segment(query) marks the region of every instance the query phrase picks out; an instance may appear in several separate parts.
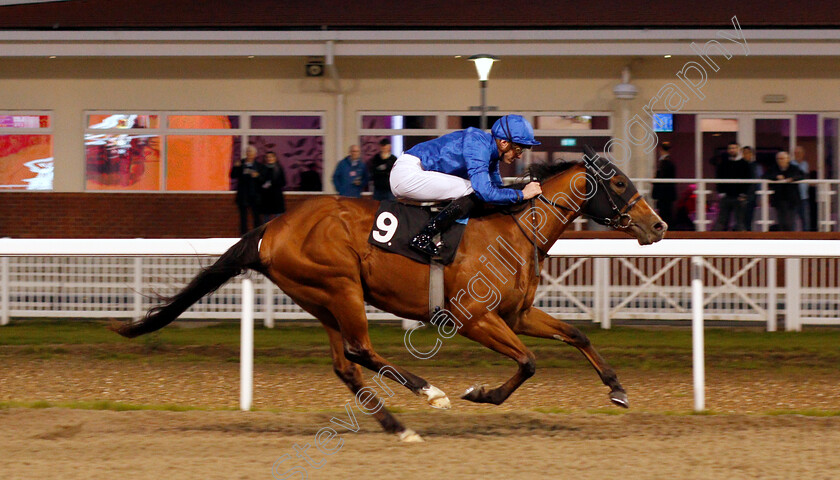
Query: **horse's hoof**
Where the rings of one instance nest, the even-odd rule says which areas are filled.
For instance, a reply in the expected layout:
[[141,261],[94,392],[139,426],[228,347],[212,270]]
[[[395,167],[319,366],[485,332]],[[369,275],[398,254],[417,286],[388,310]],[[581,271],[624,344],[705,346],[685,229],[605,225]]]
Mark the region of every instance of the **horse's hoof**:
[[411,429],[406,429],[398,434],[400,441],[406,443],[420,443],[425,441],[416,432]]
[[461,398],[468,401],[481,403],[481,399],[485,396],[485,390],[484,386],[475,385],[467,389],[464,394],[462,394]]
[[614,404],[620,407],[625,408],[629,408],[629,403],[628,398],[625,392],[619,391],[614,391],[610,393],[610,401]]
[[430,385],[421,389],[422,393],[426,394],[428,404],[432,407],[438,409],[447,409],[451,408],[451,402],[444,392],[432,385]]

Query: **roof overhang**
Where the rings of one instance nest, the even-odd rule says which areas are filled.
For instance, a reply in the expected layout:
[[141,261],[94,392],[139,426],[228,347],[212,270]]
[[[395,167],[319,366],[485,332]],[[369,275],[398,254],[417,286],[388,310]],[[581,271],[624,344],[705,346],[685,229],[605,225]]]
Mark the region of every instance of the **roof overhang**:
[[[721,32],[733,37],[739,32],[731,29],[604,29],[580,30],[404,30],[260,31],[119,30],[63,31],[0,30],[0,57],[234,57],[245,56],[268,57],[331,55],[338,56],[440,56],[471,55],[477,52],[505,56],[625,56],[697,55],[690,44],[703,44],[713,39],[746,53],[744,48],[717,34]],[[749,47],[749,56],[840,56],[840,29],[757,29],[740,31]]]

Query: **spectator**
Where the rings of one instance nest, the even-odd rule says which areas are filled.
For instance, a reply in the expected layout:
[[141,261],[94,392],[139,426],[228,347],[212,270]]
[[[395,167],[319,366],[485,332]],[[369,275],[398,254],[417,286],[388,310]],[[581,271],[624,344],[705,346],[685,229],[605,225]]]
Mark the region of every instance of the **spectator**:
[[776,164],[770,167],[766,179],[779,181],[784,183],[771,184],[771,188],[774,192],[771,198],[771,203],[776,211],[778,231],[794,231],[795,213],[800,200],[799,186],[791,183],[803,179],[804,175],[801,170],[793,165],[787,152],[781,151],[776,154]]
[[[659,215],[667,224],[672,225],[674,222],[674,203],[677,197],[676,183],[654,183],[652,189],[651,197],[656,201],[656,205]],[[669,152],[671,148],[670,142],[663,142],[659,147],[659,157],[657,163],[655,178],[675,178],[676,174],[675,165],[671,160]]]
[[361,160],[361,151],[358,145],[352,145],[349,150],[349,155],[339,162],[333,175],[333,183],[339,195],[358,198],[369,182],[369,175],[367,167]]
[[[728,230],[730,225],[730,217],[734,215],[734,231],[741,231],[745,230],[745,221],[744,212],[747,200],[747,196],[750,185],[746,183],[722,183],[717,185],[717,189],[720,195],[720,210],[714,230],[723,231]],[[751,178],[750,166],[744,159],[739,156],[739,145],[734,142],[727,145],[727,157],[721,159],[716,168],[716,179],[740,179],[745,180]]]
[[261,189],[261,211],[265,216],[266,223],[285,212],[285,204],[283,190],[286,184],[285,174],[282,166],[277,160],[276,154],[272,151],[266,153]]
[[370,174],[373,180],[373,198],[376,200],[393,200],[394,196],[391,191],[389,179],[394,164],[397,159],[391,152],[391,141],[387,138],[380,140],[380,152],[372,157],[369,162]]
[[254,145],[249,145],[246,150],[246,158],[234,162],[230,171],[230,178],[237,180],[237,184],[236,203],[239,208],[240,216],[240,233],[243,235],[249,231],[248,224],[248,215],[249,211],[253,214],[254,229],[262,224],[262,220],[260,212],[260,182],[262,174],[262,165],[256,162],[257,150]]
[[680,196],[676,202],[675,222],[673,226],[669,225],[669,230],[678,231],[691,231],[695,230],[694,220],[696,215],[696,184],[689,184]]
[[[752,230],[754,213],[757,203],[757,195],[756,193],[761,184],[753,183],[748,190],[744,214],[746,230]],[[751,179],[762,179],[764,176],[763,167],[757,162],[752,148],[748,146],[744,146],[741,151],[742,158],[750,165]]]
[[[798,186],[800,200],[796,207],[796,214],[800,221],[802,231],[808,231],[812,230],[810,221],[811,215],[809,197],[809,185],[806,183],[800,183]],[[804,146],[799,145],[794,148],[794,157],[790,162],[791,165],[798,168],[803,174],[803,178],[809,178],[809,165],[806,159]]]
[[321,192],[322,188],[321,177],[314,162],[310,161],[304,164],[305,169],[300,174],[300,178],[299,191],[312,191]]

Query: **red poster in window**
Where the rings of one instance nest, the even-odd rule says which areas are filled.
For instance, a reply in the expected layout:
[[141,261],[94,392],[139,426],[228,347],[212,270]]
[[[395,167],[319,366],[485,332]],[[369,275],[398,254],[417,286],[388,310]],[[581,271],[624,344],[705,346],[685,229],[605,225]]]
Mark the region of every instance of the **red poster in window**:
[[52,189],[53,170],[52,139],[51,135],[0,135],[0,188],[13,189],[28,189],[47,190]]
[[160,178],[160,137],[152,135],[85,134],[87,173],[86,190],[159,190]]

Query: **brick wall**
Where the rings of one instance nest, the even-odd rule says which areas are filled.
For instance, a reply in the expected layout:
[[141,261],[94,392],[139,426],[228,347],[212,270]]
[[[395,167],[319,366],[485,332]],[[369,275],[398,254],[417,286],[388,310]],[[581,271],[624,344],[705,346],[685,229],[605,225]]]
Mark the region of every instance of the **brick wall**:
[[[205,194],[58,193],[0,192],[0,237],[25,238],[185,238],[238,237],[238,212],[232,193]],[[805,232],[668,232],[667,238],[764,238],[787,239],[840,239],[840,232],[827,233]],[[626,238],[625,234],[617,232],[580,232],[568,231],[563,238]],[[292,208],[312,195],[286,194],[287,208]]]
[[[0,237],[25,238],[177,238],[238,237],[238,212],[233,195],[227,193],[211,194],[55,193],[0,192]],[[304,195],[287,195],[287,206],[291,207],[308,197]]]

